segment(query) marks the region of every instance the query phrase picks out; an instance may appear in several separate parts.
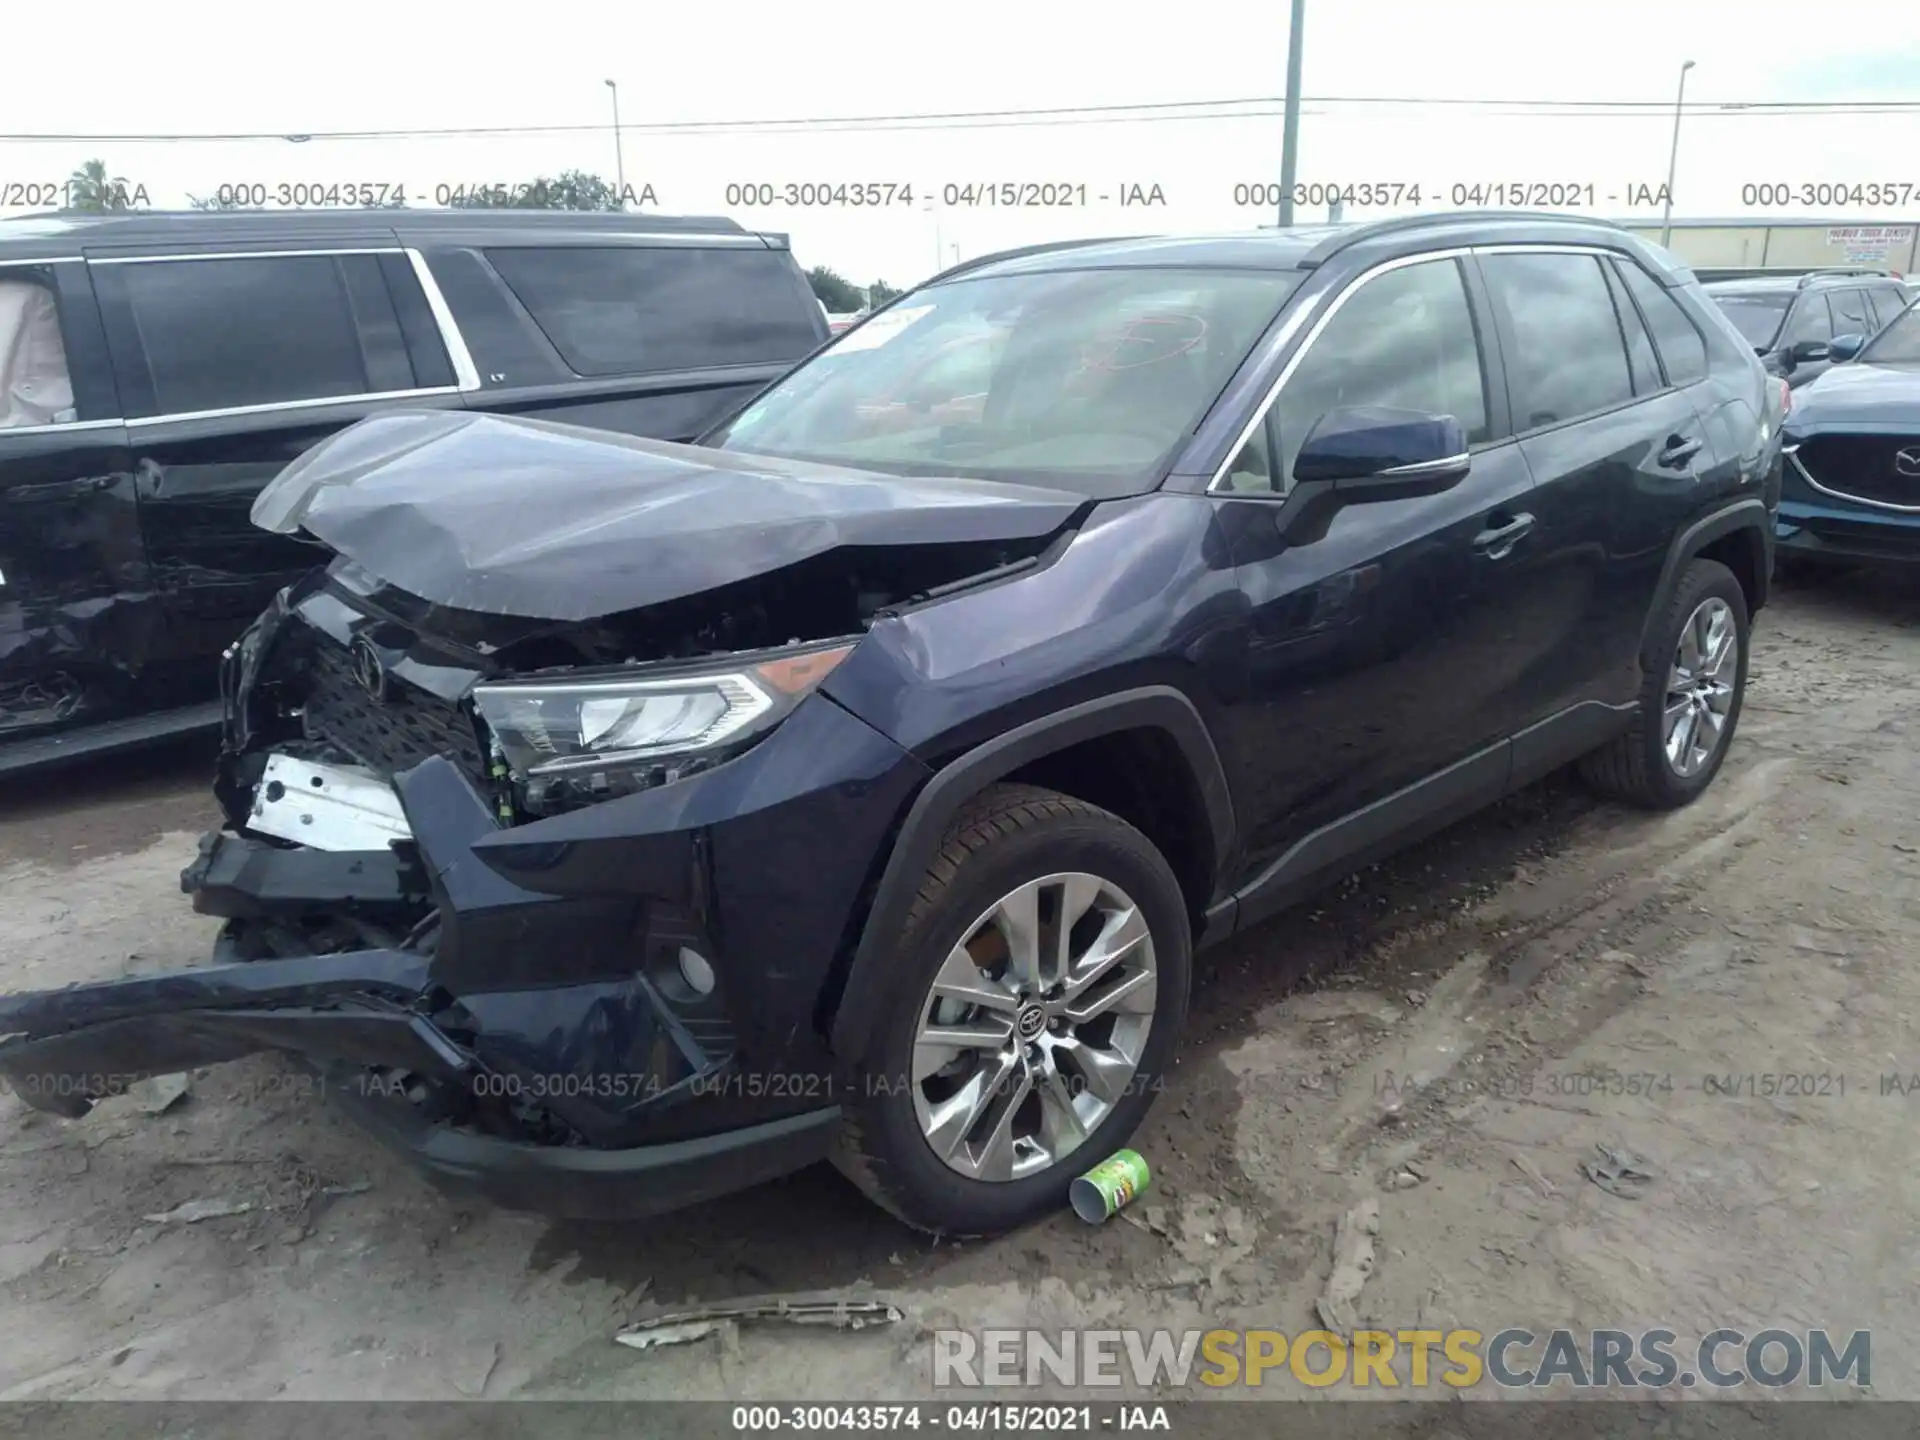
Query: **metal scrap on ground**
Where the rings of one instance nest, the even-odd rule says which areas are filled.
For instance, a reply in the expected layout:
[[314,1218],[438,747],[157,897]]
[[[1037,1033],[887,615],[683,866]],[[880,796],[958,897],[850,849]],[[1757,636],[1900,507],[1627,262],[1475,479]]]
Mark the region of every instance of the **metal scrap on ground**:
[[776,1321],[799,1325],[818,1325],[846,1329],[860,1329],[899,1321],[903,1314],[899,1307],[882,1298],[856,1298],[824,1293],[749,1297],[683,1310],[666,1312],[636,1322],[614,1336],[617,1343],[641,1350],[689,1342],[714,1333],[727,1324],[745,1321]]

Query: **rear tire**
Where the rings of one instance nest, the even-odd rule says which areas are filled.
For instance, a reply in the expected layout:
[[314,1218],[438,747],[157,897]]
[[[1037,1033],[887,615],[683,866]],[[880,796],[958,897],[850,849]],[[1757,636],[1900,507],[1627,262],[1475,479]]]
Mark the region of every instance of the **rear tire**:
[[[966,1236],[1000,1232],[1066,1206],[1070,1181],[1126,1143],[1161,1087],[1184,1021],[1192,964],[1185,896],[1165,859],[1142,834],[1109,812],[1056,792],[1023,785],[995,785],[968,804],[954,820],[925,876],[894,950],[890,998],[865,1061],[844,1075],[843,1125],[833,1163],[871,1198],[916,1229]],[[1032,894],[1038,987],[1030,998],[1007,916]],[[976,1032],[993,1037],[963,1049],[929,1036]],[[1121,1063],[1130,1050],[1137,1059],[1129,1073]]]
[[[1685,568],[1665,613],[1655,643],[1656,660],[1644,678],[1631,729],[1578,762],[1580,773],[1590,786],[1607,797],[1647,809],[1675,809],[1690,803],[1710,785],[1730,747],[1742,706],[1748,666],[1749,617],[1744,592],[1731,570],[1716,561],[1694,558]],[[1711,656],[1696,653],[1714,647],[1723,621],[1731,649],[1714,668]],[[1710,745],[1705,743],[1708,729],[1717,718]]]

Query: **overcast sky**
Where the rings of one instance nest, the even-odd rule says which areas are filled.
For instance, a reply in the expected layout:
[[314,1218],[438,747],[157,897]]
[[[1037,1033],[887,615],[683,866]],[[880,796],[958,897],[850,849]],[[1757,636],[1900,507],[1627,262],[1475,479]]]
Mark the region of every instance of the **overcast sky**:
[[[16,54],[0,92],[0,133],[117,135],[585,125],[603,128],[545,135],[378,140],[109,142],[0,140],[0,184],[55,180],[96,155],[164,207],[230,183],[402,183],[416,205],[447,185],[508,183],[573,166],[615,175],[607,78],[618,82],[627,184],[651,187],[662,211],[723,214],[789,233],[804,264],[828,264],[855,280],[907,284],[955,256],[1061,236],[1247,228],[1274,215],[1235,204],[1234,186],[1278,178],[1279,117],[805,133],[647,133],[648,124],[1149,104],[1278,96],[1285,87],[1288,7],[1280,0],[1187,0],[1168,6],[1077,0],[988,0],[933,6],[858,0],[643,5],[556,0],[507,12],[347,0],[290,9],[190,0],[170,6],[92,5],[71,27],[85,41],[29,67]],[[1818,25],[1803,10],[1721,0],[1617,0],[1593,8],[1496,0],[1309,0],[1302,90],[1307,96],[1654,102],[1645,113],[1512,115],[1455,107],[1310,106],[1301,126],[1300,181],[1419,183],[1427,206],[1449,203],[1452,186],[1505,181],[1594,186],[1596,211],[1625,215],[1632,187],[1664,183],[1677,72],[1691,58],[1674,205],[1676,217],[1740,214],[1743,184],[1876,181],[1909,187],[1905,207],[1779,206],[1771,213],[1885,221],[1920,219],[1920,114],[1773,115],[1690,109],[1734,102],[1920,100],[1920,31],[1911,0],[1855,0]],[[728,207],[729,182],[910,183],[915,204],[880,210]],[[1085,207],[1016,210],[940,204],[945,186],[1001,180],[1085,185]],[[1119,208],[1126,185],[1160,186],[1164,207]]]

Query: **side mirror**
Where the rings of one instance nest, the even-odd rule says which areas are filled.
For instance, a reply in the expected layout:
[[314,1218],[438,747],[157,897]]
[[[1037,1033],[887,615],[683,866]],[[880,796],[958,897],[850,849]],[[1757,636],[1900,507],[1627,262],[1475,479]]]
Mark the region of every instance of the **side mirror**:
[[1329,411],[1311,428],[1295,460],[1292,479],[1301,486],[1318,481],[1331,487],[1347,504],[1435,493],[1450,487],[1467,474],[1470,462],[1464,430],[1455,417],[1389,407],[1357,407]]
[[1828,347],[1828,357],[1835,362],[1844,362],[1854,359],[1864,347],[1868,337],[1857,333],[1849,333],[1833,337]]
[[1322,539],[1337,512],[1348,505],[1437,494],[1457,484],[1470,470],[1470,458],[1464,429],[1454,416],[1388,407],[1354,407],[1327,412],[1311,428],[1293,464],[1293,488],[1275,516],[1277,529],[1294,545]]
[[1810,339],[1798,342],[1792,346],[1788,353],[1790,358],[1796,363],[1825,361],[1830,357],[1830,342]]

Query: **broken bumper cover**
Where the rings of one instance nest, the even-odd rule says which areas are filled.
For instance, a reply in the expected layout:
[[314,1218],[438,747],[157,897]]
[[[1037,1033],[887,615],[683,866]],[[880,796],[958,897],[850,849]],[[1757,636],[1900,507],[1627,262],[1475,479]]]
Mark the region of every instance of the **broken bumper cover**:
[[[917,762],[830,700],[816,697],[746,756],[673,785],[507,830],[459,768],[436,757],[395,778],[412,838],[383,851],[312,851],[224,832],[207,836],[181,881],[199,911],[230,919],[213,966],[0,999],[0,1073],[29,1105],[73,1116],[134,1080],[277,1049],[317,1070],[328,1098],[446,1188],[482,1195],[506,1207],[580,1218],[628,1218],[684,1206],[786,1173],[827,1156],[840,1121],[816,1011],[886,831],[924,773]],[[707,995],[673,983],[682,949],[706,957],[718,982]],[[819,865],[823,847],[847,857],[843,874]]]

